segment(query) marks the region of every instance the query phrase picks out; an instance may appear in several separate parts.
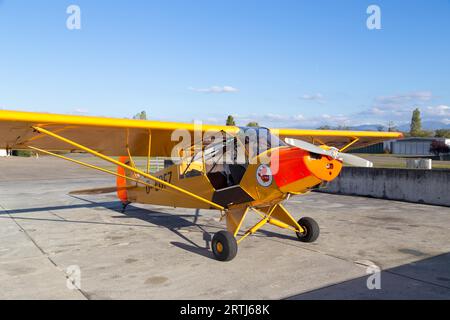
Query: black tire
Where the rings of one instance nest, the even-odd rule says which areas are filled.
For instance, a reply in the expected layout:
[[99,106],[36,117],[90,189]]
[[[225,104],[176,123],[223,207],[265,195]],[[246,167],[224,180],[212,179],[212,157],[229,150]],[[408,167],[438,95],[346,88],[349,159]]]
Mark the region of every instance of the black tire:
[[226,231],[220,231],[214,235],[211,245],[213,253],[216,259],[224,262],[233,260],[237,254],[238,250],[238,245],[236,240],[234,236],[230,233]]
[[310,243],[315,242],[318,238],[320,234],[320,230],[319,226],[315,220],[311,218],[307,217],[306,217],[299,219],[298,224],[306,231],[303,233],[297,232],[297,236],[299,240],[306,243]]

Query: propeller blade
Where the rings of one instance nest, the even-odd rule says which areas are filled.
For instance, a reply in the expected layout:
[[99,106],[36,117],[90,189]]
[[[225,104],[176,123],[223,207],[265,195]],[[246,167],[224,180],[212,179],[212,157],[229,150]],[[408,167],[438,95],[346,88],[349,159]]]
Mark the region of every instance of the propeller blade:
[[286,138],[285,141],[288,144],[299,148],[313,153],[323,155],[330,156],[330,154],[328,151],[321,148],[315,145],[302,140],[293,139],[289,138]]
[[342,160],[346,164],[358,167],[366,167],[370,168],[373,167],[373,163],[367,160],[357,156],[345,153],[338,152],[337,149],[327,150],[321,148],[317,146],[302,140],[292,139],[287,137],[284,141],[288,144],[302,149],[308,151],[312,153],[323,155]]
[[358,167],[364,167],[371,168],[373,167],[373,163],[367,160],[357,156],[349,154],[343,153],[339,153],[339,155],[338,157],[342,159],[345,164],[347,164]]

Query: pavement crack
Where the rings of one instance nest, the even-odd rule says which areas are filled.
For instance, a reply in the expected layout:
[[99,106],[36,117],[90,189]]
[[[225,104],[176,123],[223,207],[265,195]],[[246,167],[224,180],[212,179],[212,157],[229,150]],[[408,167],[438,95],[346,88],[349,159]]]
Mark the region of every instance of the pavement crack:
[[68,221],[66,219],[50,210],[49,209],[49,213],[50,213],[63,221]]
[[[19,229],[34,245],[55,268],[63,273],[65,278],[68,279],[67,275],[64,271],[49,255],[34,239],[27,231],[10,213],[7,209],[0,204],[0,209],[7,213],[11,220],[16,224]],[[89,296],[82,290],[76,286],[76,290],[87,300],[89,300]]]

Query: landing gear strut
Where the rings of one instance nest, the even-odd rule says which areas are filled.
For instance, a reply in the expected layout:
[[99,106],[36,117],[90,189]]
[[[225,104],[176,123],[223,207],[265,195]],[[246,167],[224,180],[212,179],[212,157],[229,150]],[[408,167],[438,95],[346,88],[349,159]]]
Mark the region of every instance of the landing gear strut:
[[[238,251],[238,245],[247,237],[255,233],[265,225],[270,224],[285,229],[290,230],[296,233],[299,240],[306,243],[312,243],[318,239],[320,232],[320,228],[316,221],[308,217],[304,217],[297,222],[292,216],[280,203],[271,207],[261,209],[248,207],[238,208],[228,211],[226,215],[228,231],[221,231],[214,235],[211,244],[212,251],[216,259],[220,261],[230,261],[234,259]],[[246,216],[250,208],[254,211],[262,218],[254,226],[248,229],[245,233],[237,239],[238,233]]]

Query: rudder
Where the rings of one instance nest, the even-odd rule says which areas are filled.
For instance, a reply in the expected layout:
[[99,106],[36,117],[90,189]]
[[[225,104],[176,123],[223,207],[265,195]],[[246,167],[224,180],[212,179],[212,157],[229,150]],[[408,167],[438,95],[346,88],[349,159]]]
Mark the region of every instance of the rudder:
[[[123,177],[117,176],[116,182],[117,186],[117,195],[121,202],[125,204],[129,203],[128,199],[127,186],[127,179]],[[126,169],[118,165],[117,172],[119,175],[126,176]],[[127,156],[123,156],[119,158],[119,162],[120,162],[124,164],[128,164],[129,162],[129,157]]]

